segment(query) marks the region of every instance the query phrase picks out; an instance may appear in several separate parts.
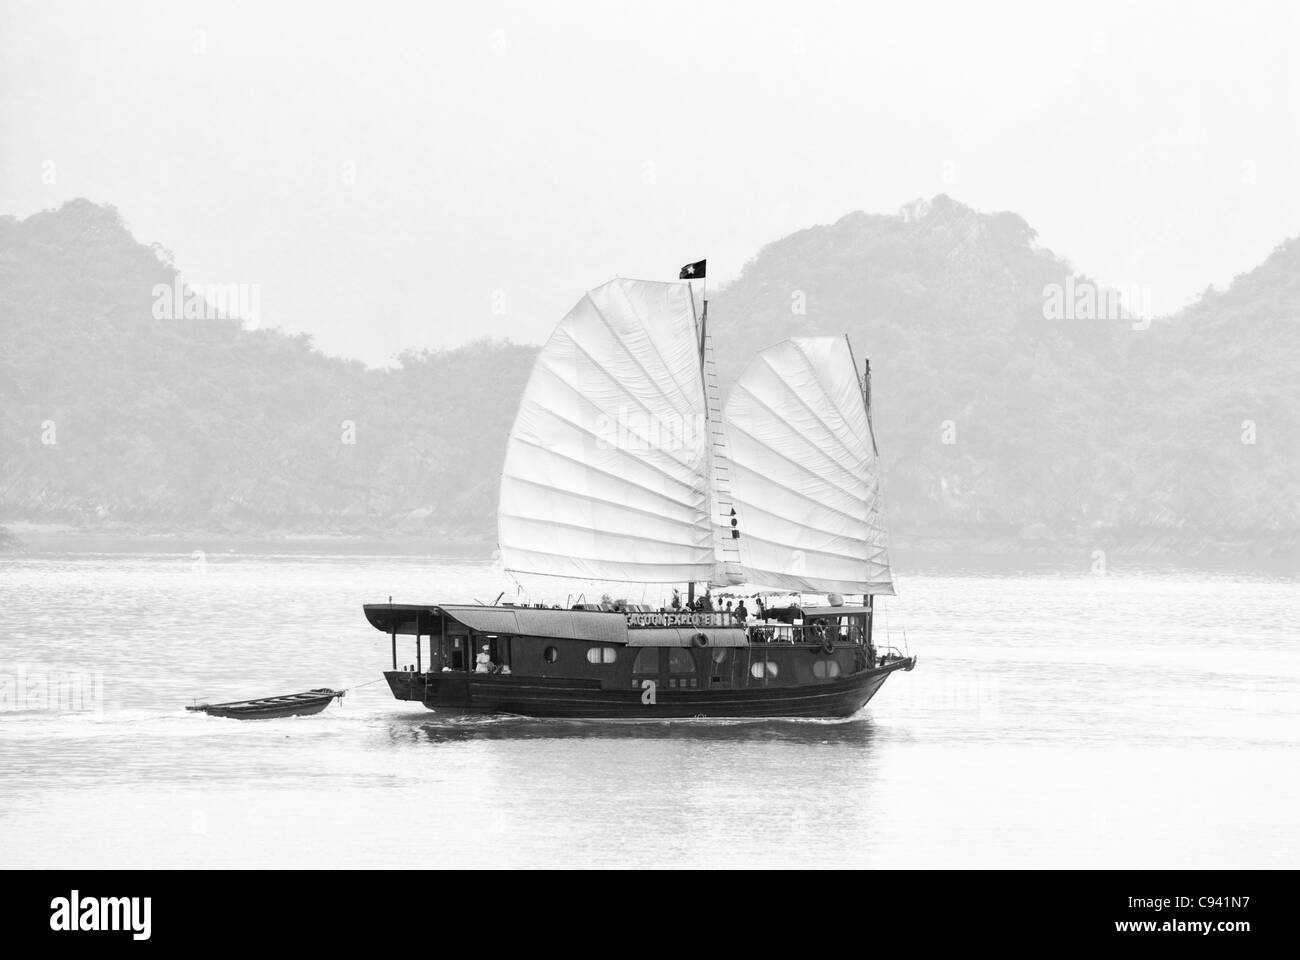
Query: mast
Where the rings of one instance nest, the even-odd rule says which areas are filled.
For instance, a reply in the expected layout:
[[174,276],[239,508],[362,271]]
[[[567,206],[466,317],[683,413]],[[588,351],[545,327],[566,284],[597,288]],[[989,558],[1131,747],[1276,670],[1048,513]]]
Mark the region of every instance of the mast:
[[[861,387],[868,428],[871,438],[873,452],[878,456],[878,452],[872,419],[871,406],[871,381],[870,360],[868,356],[864,361],[863,374],[861,382]],[[863,605],[866,609],[866,620],[865,645],[870,657],[873,652],[874,596],[870,593],[863,593]],[[851,356],[853,355],[851,342],[846,332],[845,337]]]
[[[706,430],[710,434],[709,441],[711,442],[711,429],[709,425],[712,420],[709,404],[706,355],[707,331],[707,278],[702,280],[702,309],[700,319],[700,329],[699,348],[702,390],[704,394],[704,406],[706,422]],[[717,517],[712,515],[715,511],[714,498],[716,480],[712,466],[714,450],[710,447],[709,453],[710,471],[710,497],[712,523],[716,525]],[[695,582],[689,583],[688,596],[689,606],[694,610],[695,596]],[[706,583],[706,594],[709,588]]]
[[[708,304],[706,291],[702,291],[702,309],[699,321],[699,335],[698,348],[702,385],[704,389],[706,416],[708,412],[708,402],[707,385],[703,382],[706,369],[706,352],[705,347],[707,339],[707,312]],[[694,304],[693,291],[692,292],[692,305]]]
[[[707,384],[705,380],[706,371],[705,350],[707,331],[707,290],[706,285],[702,290],[702,309],[697,319],[697,350],[699,357],[699,363],[706,421],[706,427],[709,417]],[[687,582],[687,598],[686,605],[688,610],[694,609],[695,601],[695,580]],[[688,278],[687,287],[690,292],[692,312],[695,313],[695,303],[693,283]],[[709,495],[712,499],[712,490]],[[716,523],[716,517],[712,521]]]
[[[871,437],[873,453],[878,457],[879,453],[874,432],[874,426],[872,421],[871,398],[871,374],[869,358],[864,358],[863,376],[861,380],[861,388],[868,426]],[[846,332],[845,341],[851,357],[855,357],[848,334]],[[856,370],[856,359],[853,364]]]
[[708,307],[707,292],[707,276],[702,281],[702,303],[701,326],[701,335],[700,346],[701,362],[703,366],[705,338],[707,334],[707,311]]
[[865,407],[872,440],[873,453],[879,455],[872,417],[871,388],[871,371],[869,358],[864,358],[863,394]]
[[732,465],[725,425],[725,416],[712,341],[708,326],[707,274],[700,276],[703,296],[703,307],[700,325],[701,378],[704,394],[706,441],[708,450],[710,495],[714,534],[715,566],[707,587],[734,585],[743,582],[739,545],[741,536],[732,483]]

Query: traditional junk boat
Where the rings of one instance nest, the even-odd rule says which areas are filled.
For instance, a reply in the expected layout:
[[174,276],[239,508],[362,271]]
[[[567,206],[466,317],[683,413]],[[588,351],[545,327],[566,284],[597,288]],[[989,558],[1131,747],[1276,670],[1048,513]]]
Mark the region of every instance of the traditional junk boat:
[[[795,338],[765,349],[748,364],[722,410],[707,327],[707,300],[699,312],[689,272],[703,262],[682,270],[683,283],[615,279],[589,292],[562,320],[536,360],[508,440],[497,515],[501,560],[510,574],[623,584],[662,601],[672,589],[673,605],[619,602],[544,604],[370,604],[364,608],[369,623],[392,637],[393,669],[384,673],[395,697],[442,711],[580,718],[846,717],[862,709],[893,671],[913,669],[915,658],[874,644],[875,596],[893,593],[870,415],[869,364],[860,380],[847,338]],[[743,623],[731,613],[697,609],[696,584],[758,599]],[[415,638],[415,662],[398,669],[398,635]],[[679,609],[675,585],[687,585],[687,609]],[[781,606],[768,606],[774,594],[792,598]],[[827,599],[805,606],[807,594]]]

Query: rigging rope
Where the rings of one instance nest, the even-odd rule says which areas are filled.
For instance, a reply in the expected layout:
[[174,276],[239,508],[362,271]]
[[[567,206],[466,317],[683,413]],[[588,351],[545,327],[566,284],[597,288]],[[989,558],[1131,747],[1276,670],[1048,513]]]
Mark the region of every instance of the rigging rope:
[[[375,683],[384,682],[387,678],[381,677],[361,683],[350,684],[339,689],[339,691],[344,693],[370,685]],[[271,699],[277,696],[283,696],[286,694],[276,694],[260,697],[248,697],[238,701],[230,701],[233,702],[242,702],[267,699]],[[197,706],[200,702],[207,703],[212,702],[209,700],[201,700],[198,698],[193,698],[191,702]]]

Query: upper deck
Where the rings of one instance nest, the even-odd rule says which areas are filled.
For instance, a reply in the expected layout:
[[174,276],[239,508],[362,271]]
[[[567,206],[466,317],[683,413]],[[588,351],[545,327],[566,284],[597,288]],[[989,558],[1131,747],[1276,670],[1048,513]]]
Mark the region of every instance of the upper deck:
[[430,605],[389,603],[364,605],[365,615],[374,628],[389,634],[434,637],[465,633],[562,639],[632,646],[696,646],[701,633],[709,646],[742,646],[752,642],[861,642],[869,633],[870,606],[791,607],[768,610],[762,620],[752,618],[742,625],[726,612],[632,610],[627,612],[535,606],[448,604]]
[[634,646],[690,646],[697,634],[704,632],[710,646],[741,646],[746,643],[745,628],[724,613],[694,613],[638,611],[624,613],[599,610],[522,606],[371,604],[364,607],[367,619],[375,628],[392,635],[437,636],[468,631],[476,634],[517,636],[588,641],[594,643]]

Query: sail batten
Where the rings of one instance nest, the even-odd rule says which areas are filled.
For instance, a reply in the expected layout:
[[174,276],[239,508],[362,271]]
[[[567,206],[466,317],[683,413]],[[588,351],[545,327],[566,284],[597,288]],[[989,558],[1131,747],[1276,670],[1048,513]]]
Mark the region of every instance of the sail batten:
[[[514,477],[511,482],[532,485],[540,489],[562,495],[569,495],[573,492],[564,486],[523,477]],[[647,508],[634,507],[624,502],[605,500],[597,496],[593,496],[589,491],[581,494],[596,503],[606,502],[613,506],[622,506],[634,511],[638,510],[650,516],[663,516],[660,512]],[[680,508],[684,503],[660,491],[642,489],[643,495],[653,498],[672,508]],[[592,473],[621,482],[622,478],[606,472],[593,470]],[[577,460],[570,461],[581,467],[581,462]],[[552,452],[552,456],[560,456]],[[545,448],[535,448],[541,451]]]
[[878,458],[855,364],[846,342],[837,338],[793,338],[761,352],[745,369],[727,401],[725,420],[734,472],[732,486],[741,534],[741,569],[747,583],[757,587],[806,592],[893,594],[893,588],[879,487]]
[[[600,360],[583,348],[581,344],[574,343],[575,348],[583,354],[593,370],[597,370],[609,377],[609,372],[600,366]],[[654,410],[653,406],[640,398],[635,393],[627,392],[628,399],[636,403],[647,415],[653,415]],[[664,401],[671,404],[678,403],[683,395],[679,390],[676,398],[659,388],[658,395]],[[564,383],[572,389],[576,389],[573,384],[564,379],[560,372],[549,365],[546,369],[559,380]],[[638,371],[642,377],[656,386],[653,376],[638,363]]]
[[[641,465],[654,470],[668,482],[681,487],[685,490],[692,490],[691,485],[683,480],[672,471],[652,462],[653,456],[659,452],[654,449],[649,438],[637,434],[637,438],[647,443],[647,456]],[[552,454],[563,459],[569,459],[596,473],[608,473],[598,470],[580,459],[568,456],[534,441],[520,438],[518,442]],[[556,420],[560,421],[577,432],[585,434],[596,442],[602,442],[602,437],[597,433],[592,432],[583,425],[555,414],[551,414]],[[673,458],[672,462],[690,469],[690,464],[683,464]]]
[[[627,342],[619,337],[619,332],[610,323],[608,318],[588,293],[587,298],[592,305],[597,315],[610,333],[611,337],[623,347],[626,354],[637,366],[646,382],[655,387],[661,397],[667,400],[672,400],[663,389],[658,379],[647,370],[643,362],[633,351]],[[647,340],[664,371],[668,374],[677,390],[678,397],[686,397],[688,393],[672,373],[668,365],[655,347],[653,340]],[[622,301],[628,312],[644,330],[646,321],[637,311],[635,305],[630,298],[624,297]],[[589,359],[597,363],[596,358],[589,356]],[[692,307],[692,324],[693,320],[693,305]]]
[[[858,404],[854,403],[852,416],[840,408],[838,399],[830,394],[823,380],[819,377],[814,380],[819,392],[839,420],[822,418],[807,398],[794,389],[792,385],[784,379],[781,371],[774,365],[772,357],[765,352],[758,355],[770,371],[780,379],[780,383],[791,397],[799,403],[800,407],[810,415],[818,418],[819,424],[831,432],[847,452],[856,453],[855,443],[858,438],[851,431],[850,424],[856,417]],[[796,339],[795,343],[805,361],[811,369],[814,363]]]
[[[677,544],[677,538],[671,537],[655,537],[621,531],[606,532],[604,536],[611,538],[617,538],[625,541],[645,543],[666,546],[673,546]],[[572,530],[586,532],[587,528],[580,524],[556,520],[552,518],[545,521],[548,526],[566,527]],[[538,522],[528,518],[507,516],[505,519],[522,523]],[[589,557],[584,559],[595,559]]]
[[498,509],[499,542],[504,569],[517,573],[629,583],[677,583],[708,580],[715,567],[710,485],[710,456],[697,324],[688,284],[617,279],[588,292],[560,322],[535,363],[508,441]]
[[[851,486],[843,486],[814,469],[806,463],[785,453],[774,454],[813,480],[830,485],[845,496],[850,498],[865,495],[867,491],[867,485],[865,479],[853,474],[840,462],[830,461],[836,470],[844,473],[849,477]],[[766,441],[735,424],[728,424],[732,436],[743,435],[758,446],[767,446]],[[815,451],[814,455],[821,459],[825,459],[824,452],[809,439],[806,446]],[[788,488],[792,495],[812,499],[804,492]],[[793,425],[785,424],[796,435],[799,431]],[[822,501],[814,500],[814,502],[825,505]]]
[[[871,534],[883,534],[883,530],[859,526],[856,519],[837,511],[836,516],[845,517],[855,525],[849,528],[841,525],[838,531],[819,526],[806,517],[800,519],[800,527],[813,535],[820,535],[830,539],[843,538],[854,539],[863,539],[863,533],[869,538]],[[745,503],[745,514],[755,523],[746,537],[757,538],[757,534],[753,532],[753,528],[761,529],[770,529],[788,521],[781,515],[757,506],[753,502]],[[769,540],[769,542],[778,543],[779,541]]]

